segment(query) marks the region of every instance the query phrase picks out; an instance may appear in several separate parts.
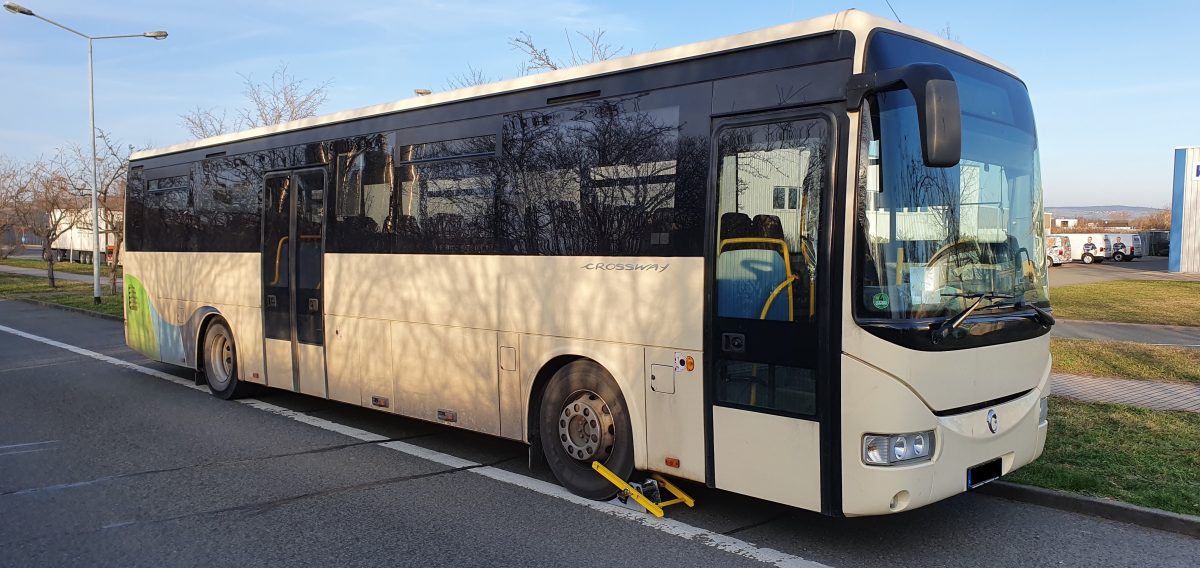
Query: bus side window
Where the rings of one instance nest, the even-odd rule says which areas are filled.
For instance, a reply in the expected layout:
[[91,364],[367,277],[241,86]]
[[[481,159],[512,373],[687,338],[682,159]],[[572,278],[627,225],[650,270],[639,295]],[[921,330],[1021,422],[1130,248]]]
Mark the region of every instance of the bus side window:
[[149,180],[145,204],[142,239],[152,250],[173,251],[190,251],[189,235],[195,223],[191,203],[191,182],[190,175],[181,175]]
[[331,250],[338,252],[391,253],[393,248],[389,221],[393,218],[395,198],[393,194],[394,182],[394,170],[389,140],[391,135],[375,135],[350,140],[348,151],[338,153],[335,191],[336,195],[329,233],[333,236]]

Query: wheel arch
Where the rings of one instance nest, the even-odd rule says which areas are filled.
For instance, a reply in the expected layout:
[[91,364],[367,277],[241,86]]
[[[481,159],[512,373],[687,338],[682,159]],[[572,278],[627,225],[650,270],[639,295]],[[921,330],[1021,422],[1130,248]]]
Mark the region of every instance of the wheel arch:
[[545,387],[550,378],[559,370],[572,362],[587,361],[595,364],[612,379],[622,397],[629,415],[633,445],[635,468],[645,469],[646,457],[645,428],[644,347],[614,344],[599,344],[593,349],[577,344],[547,351],[543,356],[532,358],[538,362],[530,366],[524,390],[524,441],[537,448],[538,423],[537,416]]
[[[216,308],[211,306],[203,306],[195,311],[185,326],[195,331],[191,335],[192,339],[189,351],[186,356],[190,366],[197,371],[203,371],[203,359],[202,355],[204,336],[212,322],[219,318],[225,321],[230,333],[234,340],[234,344],[237,345],[237,337],[233,330],[233,326],[229,323],[227,318]],[[238,353],[240,360],[240,349]]]

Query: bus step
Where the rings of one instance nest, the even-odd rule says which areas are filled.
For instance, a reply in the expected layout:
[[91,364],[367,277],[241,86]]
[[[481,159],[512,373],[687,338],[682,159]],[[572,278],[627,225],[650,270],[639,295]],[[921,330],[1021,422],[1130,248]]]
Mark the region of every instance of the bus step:
[[[694,507],[695,500],[660,475],[655,473],[642,482],[627,483],[600,463],[594,460],[591,467],[618,489],[617,500],[620,505],[635,508],[629,504],[630,498],[641,508],[659,518],[664,517],[664,507],[683,503],[689,508]],[[663,501],[661,489],[666,489],[674,498]]]

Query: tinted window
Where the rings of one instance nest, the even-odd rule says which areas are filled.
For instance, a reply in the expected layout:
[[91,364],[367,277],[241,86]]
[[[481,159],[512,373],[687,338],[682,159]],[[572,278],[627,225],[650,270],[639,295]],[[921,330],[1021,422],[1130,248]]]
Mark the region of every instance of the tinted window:
[[[515,253],[539,255],[678,255],[699,254],[694,248],[701,231],[703,183],[706,147],[683,136],[680,106],[665,102],[665,96],[645,94],[583,103],[569,107],[527,112],[506,117],[499,170],[504,183],[499,200],[498,237],[503,246]],[[680,184],[686,180],[690,190],[680,191]]]
[[485,254],[497,252],[495,200],[498,171],[496,161],[492,159],[467,159],[405,164],[399,167],[400,187],[399,212],[396,248],[397,252],[464,253]]
[[491,155],[496,152],[496,136],[478,136],[454,140],[405,145],[398,149],[398,159],[403,162]]
[[144,250],[153,250],[174,251],[187,250],[193,239],[193,229],[195,222],[191,209],[191,182],[190,175],[179,175],[149,180],[145,197],[142,224],[142,242]]
[[395,174],[391,149],[391,135],[376,135],[349,140],[337,155],[336,184],[336,199],[328,233],[329,250],[335,252],[391,252],[395,217],[399,196],[394,194]]
[[261,221],[260,205],[261,177],[246,156],[212,158],[204,161],[200,165],[194,200],[194,208],[197,226],[202,235],[200,243],[204,251],[239,252],[253,252],[259,249]]

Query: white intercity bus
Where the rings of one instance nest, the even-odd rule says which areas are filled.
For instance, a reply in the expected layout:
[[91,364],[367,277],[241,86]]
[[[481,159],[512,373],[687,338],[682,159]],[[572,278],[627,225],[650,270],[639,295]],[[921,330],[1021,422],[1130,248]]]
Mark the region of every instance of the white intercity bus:
[[616,489],[589,466],[598,461],[621,477],[651,471],[831,515],[874,515],[913,509],[968,490],[1028,464],[1043,451],[1047,426],[1049,308],[1037,137],[1027,89],[1011,68],[933,35],[855,10],[724,38],[144,151],[132,156],[127,205],[126,330],[128,343],[152,359],[198,369],[214,395],[230,399],[269,386],[524,442],[568,490],[588,498],[609,499]]

